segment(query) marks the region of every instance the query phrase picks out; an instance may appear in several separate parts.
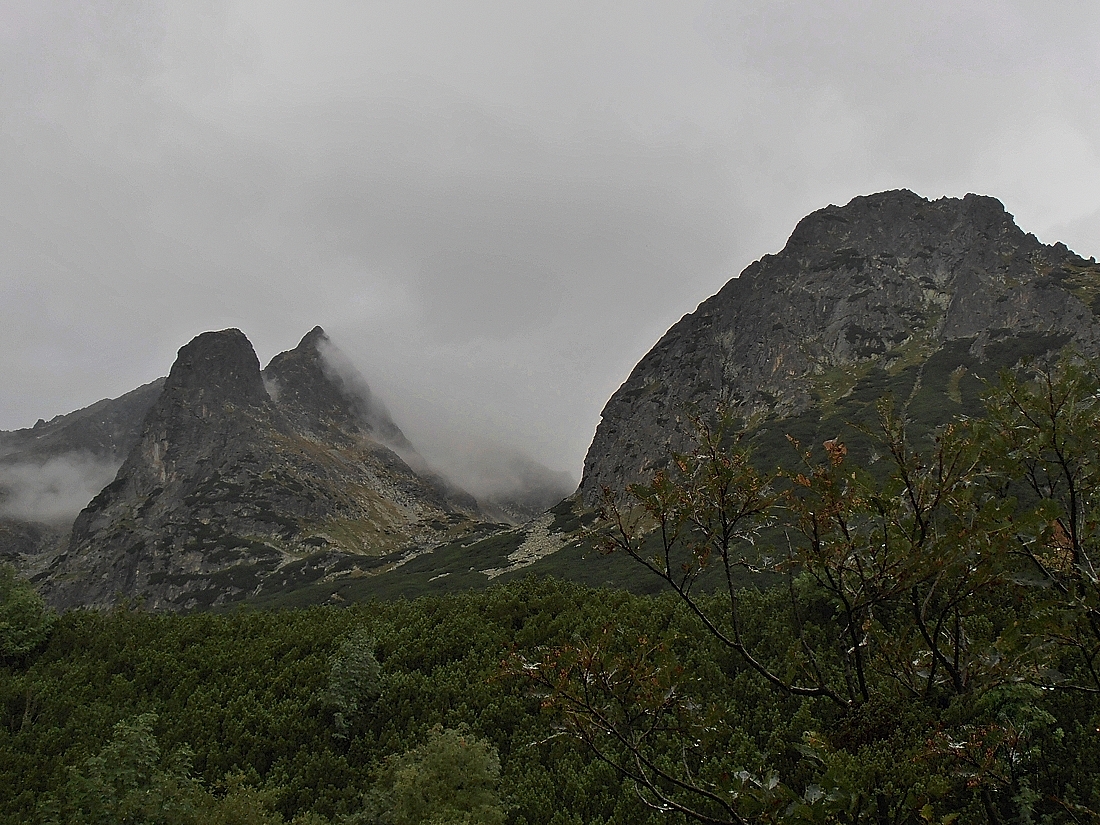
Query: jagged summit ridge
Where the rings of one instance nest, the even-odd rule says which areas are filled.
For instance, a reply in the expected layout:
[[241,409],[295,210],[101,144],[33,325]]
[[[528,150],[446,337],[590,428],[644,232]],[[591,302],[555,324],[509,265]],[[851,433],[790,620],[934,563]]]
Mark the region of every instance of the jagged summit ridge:
[[621,490],[667,460],[668,448],[684,446],[687,416],[729,402],[778,417],[803,412],[815,404],[822,382],[840,381],[872,367],[890,372],[918,363],[949,344],[960,344],[971,358],[985,359],[987,349],[1015,336],[1029,335],[1053,349],[1070,342],[1086,353],[1100,352],[1100,327],[1092,306],[1100,287],[1100,267],[1071,253],[1063,244],[1045,245],[1019,228],[997,199],[976,195],[930,201],[904,189],[855,198],[844,207],[828,206],[801,219],[781,252],[761,258],[670,329],[637,366],[607,404],[585,462],[580,493],[593,504],[604,487]]
[[336,364],[340,357],[330,338],[319,325],[306,334],[295,348],[275,356],[264,370],[262,376],[265,385],[280,407],[301,429],[321,433],[331,433],[334,428],[367,434],[396,449],[411,450],[412,446],[381,404],[373,397],[368,384],[357,371],[347,363]]
[[358,395],[347,392],[342,382],[333,380],[330,369],[326,369],[321,351],[322,346],[330,343],[323,329],[318,326],[309,332],[294,349],[276,355],[263,372],[263,380],[273,398],[277,399],[280,406],[306,429],[323,431],[333,426],[358,428],[360,419],[364,417],[364,400]]
[[56,606],[108,605],[120,596],[144,598],[154,608],[187,609],[232,601],[255,593],[289,565],[297,571],[327,570],[348,552],[380,554],[412,546],[428,546],[472,526],[476,505],[443,491],[433,478],[420,476],[364,423],[370,401],[328,369],[323,348],[332,344],[318,327],[293,350],[275,357],[267,372],[268,385],[278,388],[271,397],[252,346],[238,329],[204,333],[181,348],[161,394],[145,416],[139,438],[114,479],[76,518],[66,552],[42,579],[44,593]]

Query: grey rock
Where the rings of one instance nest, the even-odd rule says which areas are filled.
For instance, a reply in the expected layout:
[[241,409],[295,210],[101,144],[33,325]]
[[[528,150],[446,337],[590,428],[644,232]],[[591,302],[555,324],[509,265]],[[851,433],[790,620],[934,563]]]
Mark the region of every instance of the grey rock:
[[[276,357],[263,375],[251,344],[239,330],[204,333],[181,349],[160,395],[144,419],[141,433],[115,478],[76,518],[65,554],[36,579],[48,601],[59,607],[111,605],[120,598],[141,599],[152,609],[188,610],[213,606],[252,596],[289,564],[337,567],[348,553],[379,554],[441,542],[474,526],[476,514],[433,482],[417,474],[393,449],[375,438],[383,429],[390,438],[404,441],[397,426],[372,415],[371,401],[327,370],[321,349],[328,341],[318,327],[294,350]],[[274,400],[264,384],[277,387]]]
[[[350,366],[330,363],[336,351],[324,330],[318,326],[309,332],[293,350],[275,356],[262,374],[265,384],[283,412],[290,418],[298,431],[309,432],[322,436],[366,433],[379,441],[400,449],[413,449],[411,445],[380,402],[374,399],[367,383]],[[331,354],[328,361],[325,356],[326,349]]]
[[854,199],[844,207],[827,206],[800,221],[782,251],[754,263],[672,327],[640,362],[608,402],[585,461],[580,493],[586,504],[595,504],[605,488],[618,492],[667,462],[670,449],[683,449],[689,440],[689,417],[728,404],[780,418],[805,411],[815,403],[815,380],[836,371],[850,371],[872,363],[887,369],[926,358],[949,342],[966,341],[969,354],[983,359],[987,347],[1010,336],[1045,335],[1052,347],[1068,342],[1085,354],[1100,354],[1100,323],[1093,311],[1100,288],[1100,267],[1075,255],[1062,244],[1047,246],[1021,230],[997,199],[975,195],[929,201],[903,189]]

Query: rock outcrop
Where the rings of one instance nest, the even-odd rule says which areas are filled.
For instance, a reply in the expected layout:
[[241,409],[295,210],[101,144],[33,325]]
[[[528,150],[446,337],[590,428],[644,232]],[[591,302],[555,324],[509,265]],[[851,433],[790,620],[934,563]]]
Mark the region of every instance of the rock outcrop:
[[397,450],[413,450],[412,446],[381,404],[373,398],[369,386],[349,365],[336,363],[340,357],[321,327],[316,327],[306,335],[295,349],[275,356],[262,374],[264,382],[283,413],[289,418],[297,431],[311,433],[320,437],[333,437],[366,435]]
[[326,361],[327,336],[317,327],[294,350],[277,356],[263,373],[248,339],[237,329],[202,334],[181,349],[161,393],[145,417],[140,434],[113,481],[77,516],[65,554],[39,579],[43,593],[55,606],[104,606],[122,597],[142,600],[153,609],[191,609],[231,602],[257,592],[272,575],[286,579],[285,569],[324,571],[348,553],[378,554],[450,539],[473,526],[476,514],[472,500],[450,495],[433,477],[417,474],[388,444],[411,447],[398,428],[370,398],[366,383],[356,375],[340,377]]
[[580,492],[586,503],[595,504],[604,487],[620,491],[667,461],[669,449],[686,445],[689,415],[729,404],[777,418],[805,412],[831,392],[843,394],[872,369],[890,374],[925,361],[946,348],[971,364],[996,356],[1014,362],[1013,353],[1053,351],[1068,343],[1087,354],[1100,354],[1100,265],[1071,253],[1062,243],[1048,247],[1020,229],[998,200],[977,195],[928,201],[906,190],[855,198],[845,207],[829,206],[801,220],[782,251],[755,262],[667,332],[608,402],[586,458]]

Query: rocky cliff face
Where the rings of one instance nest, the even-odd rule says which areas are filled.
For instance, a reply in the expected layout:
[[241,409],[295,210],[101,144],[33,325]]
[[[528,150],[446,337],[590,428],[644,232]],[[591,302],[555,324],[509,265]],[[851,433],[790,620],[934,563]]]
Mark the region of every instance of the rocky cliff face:
[[328,339],[319,328],[310,332],[296,349],[277,356],[262,374],[251,344],[239,330],[204,333],[182,348],[117,477],[78,515],[65,553],[40,581],[44,595],[58,607],[110,604],[120,596],[143,599],[152,608],[185,609],[210,606],[245,597],[291,569],[322,574],[348,553],[376,554],[449,539],[473,526],[475,513],[473,502],[451,495],[432,478],[419,475],[386,443],[409,446],[398,428],[372,404],[362,379],[336,377],[323,356]]
[[291,421],[297,431],[324,437],[342,437],[366,435],[379,442],[400,450],[413,450],[412,446],[381,404],[373,398],[368,385],[347,365],[332,362],[340,357],[321,327],[314,327],[295,349],[275,356],[262,374],[264,383],[281,410]]
[[667,460],[669,447],[684,447],[688,416],[728,402],[777,417],[803,413],[830,396],[843,395],[873,369],[891,375],[948,350],[963,366],[1016,351],[1011,341],[1027,339],[1031,354],[1071,343],[1084,353],[1100,353],[1100,266],[1071,253],[1064,245],[1047,246],[1020,229],[996,199],[973,195],[929,201],[905,190],[856,198],[844,207],[829,206],[801,220],[781,253],[763,257],[671,328],[639,364],[607,404],[586,459],[580,492],[587,504],[595,503],[604,487],[621,490]]

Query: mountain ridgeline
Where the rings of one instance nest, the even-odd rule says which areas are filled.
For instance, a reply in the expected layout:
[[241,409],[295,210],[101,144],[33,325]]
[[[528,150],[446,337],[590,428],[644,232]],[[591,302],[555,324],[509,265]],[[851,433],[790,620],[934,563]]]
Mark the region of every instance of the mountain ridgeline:
[[580,494],[588,505],[596,504],[605,489],[621,491],[665,463],[671,449],[684,449],[692,435],[691,417],[729,404],[762,416],[772,436],[793,431],[809,438],[835,436],[845,421],[862,418],[877,399],[889,393],[924,424],[942,423],[952,414],[974,411],[984,379],[1028,356],[1041,358],[1069,344],[1087,356],[1100,354],[1100,265],[1077,256],[1061,244],[1045,245],[1019,228],[998,200],[977,195],[928,201],[904,189],[855,198],[847,206],[822,208],[800,221],[781,253],[764,256],[672,327],[639,363],[606,405],[585,462]]
[[[584,529],[606,489],[618,496],[692,444],[694,419],[728,405],[753,416],[756,459],[772,468],[794,458],[787,436],[810,446],[852,431],[848,424],[872,421],[878,401],[890,396],[915,428],[926,432],[956,416],[981,414],[985,381],[1029,359],[1048,359],[1069,345],[1085,356],[1100,356],[1100,264],[1023,232],[996,199],[974,195],[928,201],[908,191],[891,191],[820,209],[800,221],[783,250],[756,262],[667,331],[607,403],[585,461],[579,492],[568,500],[571,482],[518,454],[488,464],[512,497],[477,493],[479,501],[435,473],[319,327],[262,370],[252,346],[239,330],[203,333],[181,349],[168,377],[116,398],[0,438],[0,557],[13,561],[58,607],[105,606],[127,597],[166,611],[208,609],[243,600],[259,604],[309,604],[480,587],[532,572],[559,574],[583,583],[648,589],[654,584],[625,560],[595,553]],[[15,515],[17,470],[53,463],[86,471],[88,487],[108,468],[114,477],[73,522]]]

